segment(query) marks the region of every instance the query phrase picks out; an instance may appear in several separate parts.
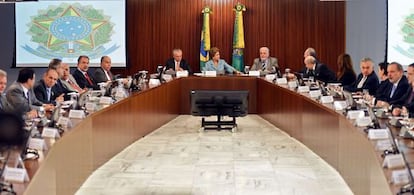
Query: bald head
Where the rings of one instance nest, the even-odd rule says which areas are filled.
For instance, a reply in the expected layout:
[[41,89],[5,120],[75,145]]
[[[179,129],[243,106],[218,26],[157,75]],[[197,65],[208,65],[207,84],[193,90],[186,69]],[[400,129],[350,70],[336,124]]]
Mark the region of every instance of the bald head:
[[316,57],[316,52],[314,48],[309,47],[309,48],[306,49],[304,53],[304,58],[308,57],[306,56],[311,56]]

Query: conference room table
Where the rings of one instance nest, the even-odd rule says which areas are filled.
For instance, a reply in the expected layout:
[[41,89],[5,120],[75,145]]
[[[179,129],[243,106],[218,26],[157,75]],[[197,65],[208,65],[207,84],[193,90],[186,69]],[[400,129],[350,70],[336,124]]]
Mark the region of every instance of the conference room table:
[[[134,92],[128,97],[110,106],[89,115],[64,134],[62,138],[47,144],[52,146],[40,156],[39,160],[29,160],[25,162],[30,178],[30,182],[16,185],[18,194],[74,194],[93,171],[131,144],[155,130],[179,115],[190,115],[190,90],[249,90],[249,114],[257,114],[304,144],[338,171],[354,193],[363,195],[372,194],[396,194],[402,185],[390,184],[392,170],[382,167],[383,160],[381,151],[376,150],[376,141],[369,140],[363,129],[356,126],[340,112],[335,111],[330,104],[323,104],[305,94],[298,93],[284,85],[277,85],[262,78],[245,76],[229,76],[207,77],[191,76],[172,80],[155,87],[150,87],[138,92]],[[414,162],[413,140],[397,139],[400,145],[407,154],[408,162]],[[398,134],[399,128],[392,128],[393,133]]]

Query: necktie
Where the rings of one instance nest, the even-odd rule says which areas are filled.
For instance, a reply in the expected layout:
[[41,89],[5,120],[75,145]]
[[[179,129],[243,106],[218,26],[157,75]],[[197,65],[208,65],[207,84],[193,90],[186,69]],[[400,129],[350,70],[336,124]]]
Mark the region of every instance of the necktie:
[[262,70],[265,70],[266,68],[266,63],[264,62],[262,62]]
[[175,65],[175,71],[178,71],[180,67],[180,62],[177,62],[176,60]]
[[397,87],[397,86],[393,84],[390,95],[390,98],[392,98]]
[[27,90],[26,97],[28,101],[29,107],[31,104],[31,102],[29,90],[28,92]]
[[110,82],[113,78],[113,77],[110,71],[105,71],[107,75],[107,78]]
[[365,82],[367,78],[367,76],[363,76],[363,77],[359,83],[358,82],[357,88],[362,88],[364,83],[365,83]]
[[82,89],[77,85],[69,79],[68,82],[76,91],[80,92]]
[[0,110],[3,110],[2,97],[1,93],[0,96]]
[[406,103],[409,104],[411,103],[414,97],[414,91],[412,91]]
[[86,73],[84,74],[87,81],[88,81],[89,85],[93,85],[93,83],[88,74],[89,73]]
[[51,88],[46,88],[47,95],[47,99],[49,103],[50,102],[51,96]]

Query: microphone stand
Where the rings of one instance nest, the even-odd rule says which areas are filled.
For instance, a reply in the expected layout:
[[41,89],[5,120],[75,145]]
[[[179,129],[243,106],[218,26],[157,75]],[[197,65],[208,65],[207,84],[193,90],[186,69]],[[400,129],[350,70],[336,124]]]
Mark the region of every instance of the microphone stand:
[[401,152],[406,168],[408,172],[409,179],[409,183],[401,187],[399,193],[398,191],[397,195],[402,195],[407,193],[412,194],[414,194],[414,178],[412,173],[411,170],[409,163],[408,163],[406,158],[404,152]]

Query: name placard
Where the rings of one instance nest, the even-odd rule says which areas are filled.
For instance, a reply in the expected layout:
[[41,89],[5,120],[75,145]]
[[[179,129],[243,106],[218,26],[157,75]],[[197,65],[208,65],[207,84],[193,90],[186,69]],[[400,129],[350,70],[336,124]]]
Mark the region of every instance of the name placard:
[[351,110],[347,112],[347,118],[351,119],[351,120],[364,117],[365,115],[364,111],[360,110]]
[[83,110],[70,110],[69,114],[69,118],[76,118],[81,119],[85,118],[85,114]]
[[301,93],[308,93],[310,91],[310,87],[308,86],[299,86],[298,88],[298,92]]
[[277,78],[276,81],[277,84],[282,85],[287,85],[287,79],[285,78]]
[[215,71],[205,71],[205,76],[208,77],[216,77],[217,76],[217,72]]
[[289,81],[288,83],[288,87],[291,88],[296,88],[297,86],[297,82],[295,81]]
[[322,96],[321,99],[321,103],[325,104],[332,103],[333,103],[334,99],[333,100],[333,96]]
[[376,144],[376,148],[378,151],[382,151],[387,150],[391,148],[392,148],[392,144],[390,140],[388,139],[384,139],[382,140],[378,140]]
[[274,74],[267,74],[265,77],[266,80],[269,81],[273,81],[276,77],[276,75]]
[[26,169],[22,168],[13,168],[6,166],[4,171],[4,178],[6,181],[17,182],[23,183],[29,181],[29,178]]
[[163,74],[162,77],[166,82],[167,80],[167,82],[172,80],[172,75],[168,74]]
[[362,127],[364,127],[370,125],[372,122],[371,118],[369,116],[367,117],[364,116],[364,117],[357,118],[356,121],[357,126]]
[[63,126],[71,128],[70,127],[72,126],[70,118],[61,116],[61,118],[60,116],[57,123]]
[[156,86],[160,85],[161,84],[159,79],[150,79],[149,81],[149,85]]
[[102,104],[112,104],[113,99],[111,98],[113,97],[102,96],[104,97],[100,97],[100,99],[99,103]]
[[29,141],[28,148],[39,150],[44,151],[42,150],[47,150],[47,148],[46,144],[44,140],[39,138],[30,138]]
[[[400,170],[393,170],[392,173],[391,181],[392,183],[397,185],[400,184],[405,184],[409,182],[409,174],[407,169],[402,169]],[[411,173],[413,173],[413,170],[411,170]]]
[[189,74],[187,70],[183,70],[185,71],[177,71],[176,73],[176,77],[179,78],[184,77],[188,77]]
[[321,96],[321,91],[319,90],[313,90],[309,92],[310,97],[313,98],[317,98]]
[[260,71],[249,71],[248,75],[251,76],[259,77],[260,75]]
[[404,161],[402,157],[402,154],[389,154],[391,155],[386,155],[384,159],[383,166],[384,167],[390,168],[390,169],[398,167],[404,167]]
[[85,105],[86,110],[91,111],[95,111],[96,109],[96,104],[92,102],[87,102]]
[[387,129],[369,129],[368,132],[368,137],[370,140],[387,139],[389,138],[389,132],[388,134],[389,130]]
[[54,128],[46,127],[44,127],[42,131],[42,137],[56,138],[60,138],[60,133],[59,135],[58,129]]
[[347,106],[347,102],[345,101],[334,101],[334,106],[335,110],[344,110]]

